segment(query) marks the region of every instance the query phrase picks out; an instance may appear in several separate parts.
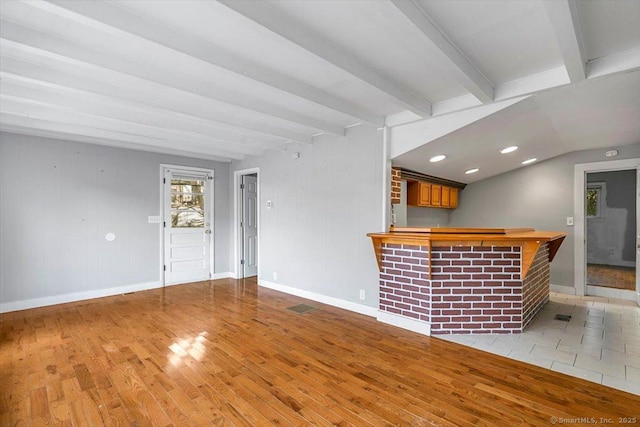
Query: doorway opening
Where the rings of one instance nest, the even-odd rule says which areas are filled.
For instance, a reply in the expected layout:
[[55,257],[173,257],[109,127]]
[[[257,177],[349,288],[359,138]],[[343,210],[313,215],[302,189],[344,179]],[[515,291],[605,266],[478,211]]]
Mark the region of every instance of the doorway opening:
[[209,169],[194,168],[181,166],[162,165],[162,239],[163,261],[162,272],[164,285],[186,283],[211,279],[213,272],[213,185],[214,171]]
[[576,220],[575,238],[576,246],[575,269],[576,293],[580,295],[590,295],[629,300],[635,300],[640,306],[640,287],[638,257],[640,246],[640,159],[623,160],[576,165],[576,204],[575,208]]
[[259,168],[254,168],[234,172],[234,191],[235,245],[235,277],[239,279],[258,276],[259,244]]

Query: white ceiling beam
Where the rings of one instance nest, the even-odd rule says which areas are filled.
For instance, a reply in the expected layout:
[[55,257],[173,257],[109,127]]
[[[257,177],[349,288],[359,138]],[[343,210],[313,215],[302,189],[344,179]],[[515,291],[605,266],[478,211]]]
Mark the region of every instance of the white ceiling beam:
[[192,100],[196,96],[188,96],[184,99],[176,98],[171,99],[156,91],[150,97],[140,93],[140,87],[135,91],[88,78],[49,68],[42,64],[30,64],[18,59],[5,56],[0,56],[0,78],[7,81],[39,87],[48,87],[88,94],[94,96],[126,102],[163,113],[170,114],[192,120],[200,120],[218,127],[236,132],[282,138],[288,141],[311,145],[311,137],[302,134],[273,126],[273,121],[257,122],[231,114],[222,115],[218,113],[212,113],[213,108],[207,108],[207,101],[202,109],[202,104]]
[[3,46],[10,43],[13,49],[34,51],[38,54],[64,62],[74,62],[85,69],[93,68],[97,71],[106,71],[132,76],[142,80],[150,81],[157,84],[228,104],[265,115],[337,135],[344,135],[344,127],[338,124],[330,123],[307,116],[258,99],[250,99],[220,88],[212,88],[207,85],[201,85],[186,76],[162,68],[131,61],[125,58],[114,55],[106,55],[102,52],[93,50],[24,26],[6,21],[0,19],[0,35]]
[[561,66],[556,68],[499,85],[495,89],[495,101],[497,102],[532,94],[538,93],[571,83],[565,66]]
[[[42,123],[37,127],[31,126],[23,126],[9,123],[4,121],[0,121],[0,131],[57,139],[65,141],[72,141],[121,148],[131,149],[141,151],[173,155],[190,157],[215,161],[226,163],[230,163],[232,160],[228,158],[206,153],[178,149],[153,146],[114,139],[111,136],[109,139],[90,135],[82,134],[80,128],[69,129],[69,131],[63,131],[50,129],[56,127],[61,127],[50,123]],[[19,118],[15,121],[20,121]],[[11,118],[8,120],[15,120]]]
[[502,102],[498,102],[459,112],[416,122],[401,126],[396,126],[391,129],[391,143],[389,149],[389,157],[393,159],[454,132],[511,106],[530,97],[521,97]]
[[0,82],[0,93],[6,95],[21,99],[54,105],[72,111],[80,111],[97,116],[125,121],[129,120],[146,125],[166,129],[176,129],[204,137],[219,139],[240,145],[284,151],[286,147],[284,141],[273,138],[267,139],[263,135],[262,139],[241,134],[228,132],[212,126],[204,120],[187,119],[161,111],[132,105],[95,94],[79,91],[75,92],[59,88],[43,87],[35,87],[9,81],[3,78]]
[[263,155],[263,150],[259,148],[243,146],[239,144],[233,144],[216,138],[204,137],[188,132],[158,128],[124,120],[111,119],[77,111],[61,108],[55,105],[16,98],[0,93],[0,112],[25,117],[61,123],[88,127],[146,138],[151,141],[179,141],[179,145],[188,145],[209,151],[214,149],[222,156],[233,159],[240,159],[247,155]]
[[587,62],[587,79],[593,79],[619,73],[634,71],[640,69],[640,47],[635,48],[616,53]]
[[[56,132],[69,135],[76,135],[79,141],[91,143],[91,139],[97,138],[109,145],[125,148],[143,149],[145,151],[171,150],[189,152],[196,158],[201,157],[201,154],[215,156],[221,161],[243,160],[245,156],[234,153],[227,155],[222,151],[209,148],[196,147],[173,140],[161,140],[147,137],[71,123],[67,123],[26,116],[19,114],[0,112],[0,129],[8,131],[16,131],[23,128],[23,133],[36,134],[35,131]],[[175,147],[181,147],[181,150],[176,150]],[[85,141],[82,137],[86,137]]]
[[[255,62],[244,59],[203,40],[184,33],[174,28],[151,21],[111,4],[104,2],[86,2],[62,0],[49,0],[50,3],[87,18],[93,19],[130,35],[134,35],[175,51],[179,52],[241,76],[260,82],[264,84],[326,108],[374,124],[380,124],[384,121],[383,117],[375,115],[343,99],[331,95],[305,83],[267,68]],[[344,131],[336,132],[332,130],[328,132],[344,136]]]
[[[412,92],[393,80],[359,61],[357,58],[335,46],[319,35],[300,25],[263,1],[255,0],[250,2],[231,0],[217,0],[222,4],[248,19],[264,27],[288,41],[297,45],[316,56],[337,67],[391,97],[395,103],[425,118],[431,115],[431,102]],[[382,123],[371,123],[378,126]]]
[[586,76],[586,58],[583,39],[576,7],[576,2],[573,0],[544,0],[544,5],[559,46],[565,66],[571,82],[575,83],[584,80]]
[[427,39],[439,54],[437,60],[439,62],[445,64],[446,68],[450,70],[457,81],[479,100],[483,103],[489,103],[494,101],[493,85],[461,51],[458,47],[454,45],[421,7],[413,0],[391,0],[398,10],[419,30],[425,35]]

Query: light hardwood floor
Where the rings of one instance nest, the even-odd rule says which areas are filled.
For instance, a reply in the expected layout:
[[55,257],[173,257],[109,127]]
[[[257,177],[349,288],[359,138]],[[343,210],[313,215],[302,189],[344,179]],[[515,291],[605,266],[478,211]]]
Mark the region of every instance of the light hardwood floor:
[[[435,338],[426,337],[379,323],[371,318],[259,287],[254,282],[224,279],[10,313],[0,314],[0,425],[134,426],[223,425],[252,426],[290,425],[421,426],[432,425],[545,426],[555,419],[603,418],[618,422],[618,417],[639,417],[640,397],[607,387]],[[319,309],[300,315],[286,308],[303,302]]]

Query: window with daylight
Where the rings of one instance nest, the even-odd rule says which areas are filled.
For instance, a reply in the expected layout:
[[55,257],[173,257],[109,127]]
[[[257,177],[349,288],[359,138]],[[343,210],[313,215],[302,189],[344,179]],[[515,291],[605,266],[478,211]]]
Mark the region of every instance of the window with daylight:
[[585,197],[586,205],[586,218],[599,218],[603,216],[603,209],[605,193],[604,188],[605,183],[588,183]]
[[171,219],[172,227],[177,228],[204,228],[204,201],[205,181],[200,179],[172,179],[171,184]]

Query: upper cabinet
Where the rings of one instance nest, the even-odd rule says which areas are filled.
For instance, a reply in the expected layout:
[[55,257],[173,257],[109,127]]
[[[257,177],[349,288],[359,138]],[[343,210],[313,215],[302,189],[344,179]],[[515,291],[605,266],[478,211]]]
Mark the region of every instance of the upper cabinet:
[[431,186],[429,183],[413,182],[407,182],[407,204],[415,206],[431,206]]
[[458,206],[458,188],[433,183],[418,181],[407,181],[407,206],[447,208],[454,209]]
[[452,209],[458,208],[458,201],[459,191],[465,188],[466,184],[416,172],[396,167],[392,167],[390,196],[392,204],[396,204],[401,203],[402,194],[401,189],[401,183],[404,179],[407,184],[407,189],[406,202],[408,206],[429,207],[434,207]]

